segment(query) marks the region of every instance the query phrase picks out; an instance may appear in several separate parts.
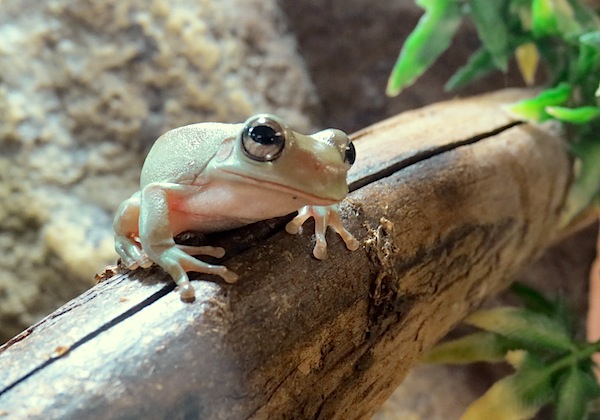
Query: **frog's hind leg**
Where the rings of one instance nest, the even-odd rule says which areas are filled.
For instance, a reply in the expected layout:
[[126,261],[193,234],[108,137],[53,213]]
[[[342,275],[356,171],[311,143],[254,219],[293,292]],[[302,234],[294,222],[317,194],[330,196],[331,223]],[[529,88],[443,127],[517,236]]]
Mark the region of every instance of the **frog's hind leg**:
[[162,267],[174,280],[179,287],[181,298],[185,300],[193,300],[195,294],[186,271],[194,271],[209,274],[214,274],[219,276],[229,283],[235,282],[238,278],[236,274],[230,271],[224,266],[212,265],[190,256],[187,251],[210,255],[218,257],[224,254],[224,249],[208,247],[191,247],[175,244],[170,223],[171,208],[178,202],[193,194],[192,190],[198,187],[167,183],[153,183],[146,186],[141,193],[141,201],[139,225],[140,231],[140,239],[142,247],[150,259]]
[[115,234],[115,250],[121,258],[123,265],[130,269],[135,269],[141,266],[146,268],[153,264],[148,258],[141,248],[140,244],[134,239],[138,234],[138,224],[140,209],[140,193],[136,192],[127,200],[120,205],[113,222],[113,226]]

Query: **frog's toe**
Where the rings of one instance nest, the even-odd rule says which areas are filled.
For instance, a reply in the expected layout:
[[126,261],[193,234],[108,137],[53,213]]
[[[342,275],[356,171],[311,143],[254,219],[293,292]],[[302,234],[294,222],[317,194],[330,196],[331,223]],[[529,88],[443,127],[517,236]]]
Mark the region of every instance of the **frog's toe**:
[[145,269],[150,267],[154,264],[153,263],[147,256],[146,258],[139,262],[138,261],[139,266]]
[[327,245],[325,244],[317,243],[313,249],[313,253],[314,257],[320,260],[324,260],[327,259]]
[[144,252],[136,252],[135,255],[128,255],[122,257],[123,263],[129,270],[134,270],[140,267],[145,269],[150,267],[153,263]]
[[122,255],[121,258],[121,262],[122,266],[123,266],[130,270],[134,270],[141,266],[139,261],[129,255]]
[[352,235],[348,240],[344,239],[345,242],[348,249],[352,251],[356,251],[360,246],[360,242],[355,238]]
[[184,265],[186,271],[195,271],[208,274],[212,274],[217,275],[224,279],[228,283],[235,283],[239,278],[237,274],[231,271],[224,266],[220,265],[213,265],[196,259],[188,256],[191,260],[186,259]]
[[343,240],[346,246],[350,251],[354,251],[358,249],[360,245],[359,241],[349,232],[344,228],[343,227],[339,228],[334,227],[334,228],[341,237]]
[[226,271],[220,274],[221,277],[228,283],[236,283],[239,278],[239,276],[235,273],[229,270],[224,267]]
[[135,242],[126,237],[118,236],[115,240],[115,250],[121,258],[122,265],[132,270],[138,268],[142,259],[142,252]]
[[121,260],[121,265],[129,270],[134,270],[138,268],[139,266],[140,265],[136,262],[130,259],[127,259],[122,257]]
[[293,219],[293,220],[287,223],[285,227],[286,232],[290,234],[298,234],[300,230],[301,223],[296,219]]
[[180,299],[185,302],[193,302],[195,299],[195,290],[186,276],[186,279],[180,282],[178,288],[180,296]]
[[301,227],[308,218],[313,217],[310,206],[304,206],[299,210],[297,215],[289,222],[286,224],[285,229],[287,233],[294,234],[299,234]]
[[330,209],[328,224],[338,233],[343,240],[348,250],[354,251],[358,249],[360,245],[359,241],[344,227],[341,219],[338,205]]
[[186,253],[190,255],[206,255],[211,256],[217,258],[222,258],[225,254],[225,249],[221,247],[205,246],[197,246],[181,245],[177,244],[176,246],[180,249]]

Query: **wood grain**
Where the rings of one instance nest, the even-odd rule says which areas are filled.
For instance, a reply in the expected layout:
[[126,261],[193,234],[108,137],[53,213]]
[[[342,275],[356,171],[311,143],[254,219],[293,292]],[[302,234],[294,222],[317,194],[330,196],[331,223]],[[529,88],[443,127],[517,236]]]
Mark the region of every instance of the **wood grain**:
[[571,177],[571,165],[563,143],[551,126],[532,126],[511,120],[499,107],[528,93],[510,90],[479,97],[442,103],[395,117],[355,134],[358,160],[349,177],[354,190],[343,205],[346,225],[364,244],[358,252],[348,252],[339,238],[330,235],[329,260],[318,261],[311,257],[311,225],[306,226],[304,235],[292,236],[282,231],[286,218],[269,221],[208,239],[227,248],[226,264],[242,277],[238,284],[195,280],[197,299],[192,305],[181,302],[170,280],[157,268],[119,274],[96,286],[0,348],[0,412],[11,418],[270,418],[365,418],[388,397],[420,355],[477,305],[506,286],[513,275],[539,254],[556,234],[558,218]]

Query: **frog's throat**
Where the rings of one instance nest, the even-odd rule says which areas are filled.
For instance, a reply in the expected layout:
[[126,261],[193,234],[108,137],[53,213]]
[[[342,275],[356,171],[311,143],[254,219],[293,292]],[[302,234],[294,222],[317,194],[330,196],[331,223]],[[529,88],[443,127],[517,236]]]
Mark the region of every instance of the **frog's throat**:
[[342,200],[329,197],[324,197],[309,193],[277,183],[256,178],[251,177],[247,175],[241,175],[234,172],[222,169],[218,169],[222,172],[240,179],[246,182],[250,182],[256,185],[266,186],[269,188],[287,193],[294,196],[298,196],[306,199],[308,204],[325,206],[338,203]]

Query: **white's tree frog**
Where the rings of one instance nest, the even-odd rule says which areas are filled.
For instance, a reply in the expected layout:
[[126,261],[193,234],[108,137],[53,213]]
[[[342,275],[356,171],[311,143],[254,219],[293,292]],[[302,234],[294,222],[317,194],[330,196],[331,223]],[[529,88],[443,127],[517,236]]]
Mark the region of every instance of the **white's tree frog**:
[[224,248],[207,246],[194,247],[175,244],[174,236],[185,231],[211,232],[225,230],[299,211],[298,215],[285,227],[289,233],[297,233],[301,225],[310,217],[315,217],[316,244],[312,252],[317,259],[326,259],[325,231],[329,225],[342,237],[348,249],[356,250],[360,243],[342,226],[338,204],[348,193],[346,174],[355,159],[355,149],[344,132],[330,128],[309,136],[292,131],[279,118],[266,114],[258,114],[242,124],[207,123],[193,124],[168,131],[155,142],[143,165],[139,190],[121,204],[114,220],[115,248],[125,266],[131,268],[148,267],[154,262],[168,272],[179,287],[182,300],[194,300],[195,293],[186,272],[191,271],[220,275],[227,283],[235,282],[238,276],[224,266],[208,264],[190,255],[208,255],[220,258],[225,254]]

